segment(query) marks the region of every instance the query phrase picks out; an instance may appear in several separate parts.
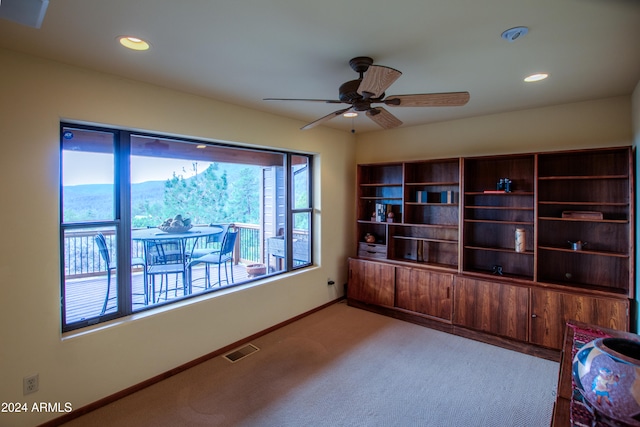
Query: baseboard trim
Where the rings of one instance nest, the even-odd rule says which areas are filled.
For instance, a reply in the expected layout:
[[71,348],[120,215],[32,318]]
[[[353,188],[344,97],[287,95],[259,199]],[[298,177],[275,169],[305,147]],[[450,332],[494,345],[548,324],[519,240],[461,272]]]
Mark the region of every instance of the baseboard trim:
[[345,299],[344,296],[336,299],[280,323],[268,328],[193,360],[156,376],[120,391],[68,413],[39,425],[39,427],[56,427],[109,404],[187,370],[213,358],[217,357],[260,337],[337,303]]

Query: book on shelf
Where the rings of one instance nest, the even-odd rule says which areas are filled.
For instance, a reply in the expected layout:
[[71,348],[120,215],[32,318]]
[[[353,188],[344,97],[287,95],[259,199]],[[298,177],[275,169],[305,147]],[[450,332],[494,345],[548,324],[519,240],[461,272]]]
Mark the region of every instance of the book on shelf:
[[450,191],[442,191],[440,194],[440,203],[446,204],[450,204],[455,203],[455,195],[454,191],[448,190]]
[[376,212],[375,216],[375,220],[378,222],[385,222],[386,218],[387,209],[387,205],[385,204],[380,203],[376,203],[376,208],[375,212]]

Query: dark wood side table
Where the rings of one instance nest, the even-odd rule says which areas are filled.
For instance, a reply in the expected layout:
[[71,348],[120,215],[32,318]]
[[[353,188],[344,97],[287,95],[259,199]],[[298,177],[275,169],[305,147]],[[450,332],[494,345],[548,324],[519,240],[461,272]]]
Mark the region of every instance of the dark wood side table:
[[570,321],[566,323],[564,340],[560,364],[556,401],[555,400],[551,424],[552,427],[573,427],[571,420],[571,410],[573,391],[572,371],[573,351],[576,330],[587,331],[591,332],[595,339],[599,336],[605,336],[638,340],[638,335],[631,333],[605,328],[576,321]]

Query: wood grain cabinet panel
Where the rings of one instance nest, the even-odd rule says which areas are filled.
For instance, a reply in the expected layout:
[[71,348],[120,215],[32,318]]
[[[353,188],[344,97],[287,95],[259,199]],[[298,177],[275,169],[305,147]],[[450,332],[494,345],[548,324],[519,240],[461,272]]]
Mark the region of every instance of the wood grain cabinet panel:
[[396,306],[400,308],[450,321],[452,316],[452,295],[453,275],[449,274],[411,268],[404,268],[398,267],[396,270]]
[[454,313],[454,324],[523,341],[527,341],[528,315],[528,303],[529,289],[525,287],[501,283],[458,277],[455,282],[454,291],[455,304]]
[[392,307],[394,306],[395,292],[395,267],[391,265],[382,263],[355,259],[349,259],[349,277],[347,290],[348,298],[371,304]]
[[628,315],[629,301],[622,299],[602,298],[554,291],[537,288],[531,288],[531,334],[530,339],[531,343],[555,349],[561,349],[563,344],[564,326],[569,319],[612,329],[624,331],[628,330]]

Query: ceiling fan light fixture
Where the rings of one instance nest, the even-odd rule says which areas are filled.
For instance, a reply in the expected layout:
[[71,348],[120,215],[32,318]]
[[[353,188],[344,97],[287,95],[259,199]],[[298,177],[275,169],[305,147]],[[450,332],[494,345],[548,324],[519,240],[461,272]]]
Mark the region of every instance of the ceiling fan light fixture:
[[118,36],[118,40],[121,45],[127,48],[138,51],[145,51],[150,48],[150,44],[144,40],[137,37],[129,36]]
[[524,81],[528,83],[533,82],[535,82],[543,80],[549,77],[549,73],[535,73],[524,78]]
[[343,117],[348,118],[354,118],[358,116],[358,113],[354,111],[348,111],[343,114]]

